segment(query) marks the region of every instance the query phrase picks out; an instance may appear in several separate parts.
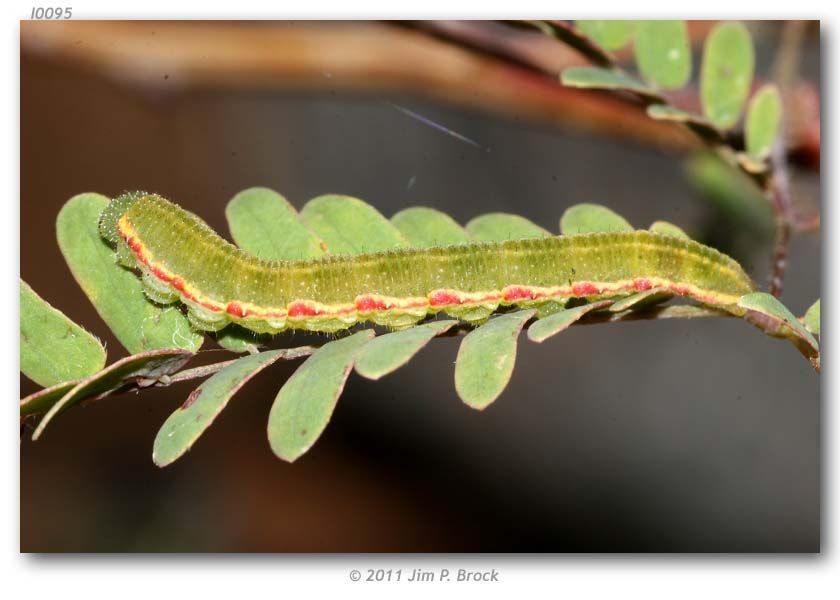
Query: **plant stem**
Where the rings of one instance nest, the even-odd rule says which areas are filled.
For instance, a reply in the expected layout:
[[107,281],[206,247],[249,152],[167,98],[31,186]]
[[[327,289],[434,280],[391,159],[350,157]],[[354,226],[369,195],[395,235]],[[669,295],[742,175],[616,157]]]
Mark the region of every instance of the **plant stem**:
[[[771,171],[766,190],[776,215],[776,231],[769,284],[769,292],[775,297],[780,297],[782,292],[788,252],[792,229],[797,220],[790,193],[790,183],[786,153],[786,119],[783,111],[776,140],[770,158]],[[790,107],[791,91],[796,76],[805,25],[805,21],[789,21],[784,24],[781,44],[776,58],[775,71],[776,81],[785,107]]]
[[[154,385],[162,387],[188,380],[203,378],[214,374],[238,360],[239,359],[234,359],[184,370],[157,381]],[[283,349],[278,360],[291,360],[310,355],[315,352],[318,348],[317,346],[304,346],[300,347]]]

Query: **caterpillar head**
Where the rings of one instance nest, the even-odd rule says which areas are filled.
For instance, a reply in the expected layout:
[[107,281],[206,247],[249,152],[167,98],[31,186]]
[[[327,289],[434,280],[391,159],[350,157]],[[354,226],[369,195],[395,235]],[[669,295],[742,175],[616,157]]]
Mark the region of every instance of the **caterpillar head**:
[[118,262],[123,265],[130,268],[137,266],[133,255],[119,234],[118,225],[120,219],[131,207],[135,203],[143,198],[156,195],[141,191],[127,192],[113,199],[105,208],[100,216],[99,223],[100,236],[105,240],[115,249]]

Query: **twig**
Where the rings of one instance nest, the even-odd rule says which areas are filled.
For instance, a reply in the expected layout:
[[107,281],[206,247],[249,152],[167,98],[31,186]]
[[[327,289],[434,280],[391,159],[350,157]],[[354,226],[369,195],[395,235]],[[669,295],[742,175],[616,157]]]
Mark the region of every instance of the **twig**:
[[[163,387],[176,383],[193,379],[198,379],[213,375],[225,367],[233,363],[239,359],[233,359],[226,361],[192,368],[181,371],[170,376],[164,377],[155,382],[154,386]],[[301,346],[303,347],[290,348],[281,350],[280,360],[291,360],[310,355],[315,352],[318,348],[317,346]]]
[[[782,292],[791,232],[798,220],[792,203],[786,149],[786,120],[783,110],[775,143],[770,156],[771,175],[768,179],[767,192],[776,216],[776,232],[768,291],[775,297],[780,297]],[[796,75],[805,23],[801,21],[787,21],[784,26],[781,43],[776,59],[774,71],[784,106],[789,107],[789,101],[792,96],[791,91]]]
[[602,67],[611,69],[616,67],[615,58],[579,30],[567,22],[555,20],[523,20],[521,21],[503,21],[507,25],[520,28],[533,28],[557,39],[576,50],[592,62]]

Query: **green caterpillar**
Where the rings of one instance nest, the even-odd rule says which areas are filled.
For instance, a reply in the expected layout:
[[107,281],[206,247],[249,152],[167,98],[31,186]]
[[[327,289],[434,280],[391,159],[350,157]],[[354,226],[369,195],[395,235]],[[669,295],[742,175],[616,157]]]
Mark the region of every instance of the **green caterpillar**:
[[115,246],[120,262],[141,271],[147,295],[158,303],[184,302],[193,325],[199,330],[216,331],[232,322],[258,333],[277,333],[290,328],[333,333],[367,320],[396,329],[405,328],[438,311],[472,323],[483,321],[502,306],[541,307],[564,304],[571,298],[599,299],[621,297],[648,290],[686,297],[737,315],[745,313],[737,304],[740,297],[755,290],[755,285],[734,259],[694,241],[645,231],[598,233],[389,251],[348,257],[344,256],[302,261],[263,261],[226,242],[196,216],[155,194],[129,193],[113,200],[101,215],[100,233]]

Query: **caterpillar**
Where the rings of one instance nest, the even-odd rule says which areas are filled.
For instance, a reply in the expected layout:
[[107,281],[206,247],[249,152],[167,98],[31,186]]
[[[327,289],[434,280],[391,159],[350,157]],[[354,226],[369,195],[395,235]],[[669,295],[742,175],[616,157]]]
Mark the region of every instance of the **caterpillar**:
[[691,240],[644,231],[593,233],[497,242],[481,242],[429,248],[409,248],[352,256],[335,256],[303,261],[264,261],[225,241],[197,216],[157,195],[137,192],[115,198],[102,213],[99,226],[102,237],[114,246],[119,262],[140,272],[148,298],[162,304],[181,302],[187,307],[189,320],[199,330],[216,331],[234,322],[256,333],[278,333],[290,328],[335,333],[367,320],[395,329],[408,328],[426,317],[441,312],[467,322],[479,323],[504,306],[543,307],[553,303],[562,305],[572,298],[591,300],[622,297],[651,289],[686,298],[739,315],[738,298],[755,290],[755,285],[737,262],[718,251]]

